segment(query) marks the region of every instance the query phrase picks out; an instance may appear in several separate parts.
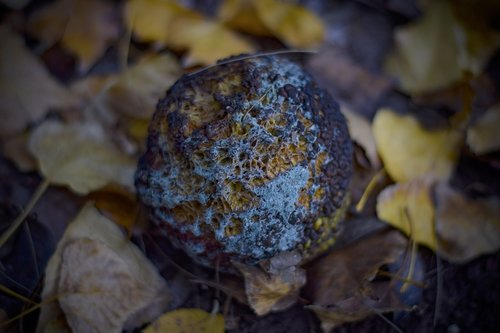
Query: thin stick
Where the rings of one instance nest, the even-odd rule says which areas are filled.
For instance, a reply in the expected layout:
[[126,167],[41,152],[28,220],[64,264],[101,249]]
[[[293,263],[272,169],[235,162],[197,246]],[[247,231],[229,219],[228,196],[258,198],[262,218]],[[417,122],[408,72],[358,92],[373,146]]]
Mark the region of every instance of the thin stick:
[[363,193],[362,196],[359,201],[356,205],[356,208],[355,206],[357,212],[361,212],[364,208],[368,199],[373,191],[375,187],[379,182],[385,175],[385,170],[381,169],[374,175],[368,184]]
[[3,234],[0,238],[0,246],[1,248],[14,233],[26,218],[42,196],[51,183],[48,179],[43,179],[41,183],[38,186],[26,207]]
[[261,57],[266,56],[270,56],[286,54],[302,53],[311,54],[316,54],[318,51],[302,50],[280,50],[276,51],[259,53],[251,55],[247,55],[235,58],[229,59],[201,69],[197,71],[187,74],[189,76],[196,75],[202,72],[215,67],[232,63],[244,60]]
[[0,285],[0,291],[8,295],[18,299],[27,303],[36,304],[37,304],[36,302],[20,294],[1,284]]

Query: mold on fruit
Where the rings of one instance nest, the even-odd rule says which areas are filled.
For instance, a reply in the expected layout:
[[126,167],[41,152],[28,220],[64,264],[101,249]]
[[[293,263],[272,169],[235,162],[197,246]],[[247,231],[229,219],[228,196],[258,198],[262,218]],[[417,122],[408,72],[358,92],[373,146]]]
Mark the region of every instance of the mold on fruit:
[[347,198],[347,189],[351,175],[351,143],[345,121],[333,99],[313,82],[312,78],[298,65],[281,57],[260,56],[255,58],[234,59],[191,75],[185,75],[176,82],[159,103],[150,125],[147,150],[140,160],[136,176],[136,186],[139,198],[150,209],[152,222],[176,245],[182,248],[199,263],[213,267],[217,261],[223,268],[229,266],[231,260],[252,264],[281,252],[298,249],[307,260],[328,248],[334,242],[338,221],[342,218]]

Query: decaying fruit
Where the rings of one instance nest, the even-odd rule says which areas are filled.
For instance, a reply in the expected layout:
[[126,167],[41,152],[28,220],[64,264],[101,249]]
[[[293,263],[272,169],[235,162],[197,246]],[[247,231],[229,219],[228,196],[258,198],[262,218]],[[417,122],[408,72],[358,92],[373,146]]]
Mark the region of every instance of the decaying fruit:
[[147,151],[141,159],[136,176],[136,185],[141,201],[150,208],[152,220],[174,244],[182,248],[199,263],[213,267],[217,261],[223,269],[229,267],[231,259],[250,264],[285,251],[298,249],[305,259],[311,258],[328,248],[334,241],[337,223],[343,216],[347,198],[346,192],[351,174],[351,143],[345,121],[333,99],[315,84],[307,73],[291,61],[278,57],[259,56],[226,62],[192,75],[185,75],[176,82],[159,103],[150,125]]

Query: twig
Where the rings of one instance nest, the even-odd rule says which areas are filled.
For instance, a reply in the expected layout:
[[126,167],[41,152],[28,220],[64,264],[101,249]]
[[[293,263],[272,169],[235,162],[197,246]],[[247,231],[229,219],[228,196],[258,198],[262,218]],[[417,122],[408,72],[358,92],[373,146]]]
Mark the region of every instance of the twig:
[[0,238],[0,247],[2,247],[18,228],[26,218],[49,186],[51,182],[47,179],[43,179],[41,183],[38,186],[26,207],[3,234]]

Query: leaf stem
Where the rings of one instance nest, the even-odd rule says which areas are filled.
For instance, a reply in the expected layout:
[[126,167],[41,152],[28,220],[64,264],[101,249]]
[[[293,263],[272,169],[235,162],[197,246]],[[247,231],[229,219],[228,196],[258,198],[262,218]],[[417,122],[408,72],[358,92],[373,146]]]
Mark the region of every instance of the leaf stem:
[[26,218],[31,211],[49,186],[51,182],[47,179],[43,179],[35,191],[30,200],[23,211],[17,217],[14,221],[8,228],[0,237],[0,246],[1,248],[14,233],[19,227]]

